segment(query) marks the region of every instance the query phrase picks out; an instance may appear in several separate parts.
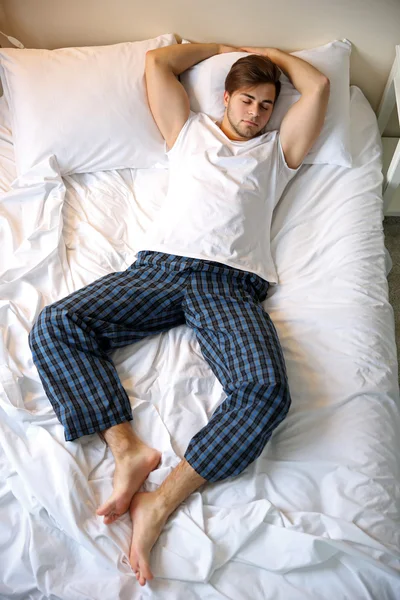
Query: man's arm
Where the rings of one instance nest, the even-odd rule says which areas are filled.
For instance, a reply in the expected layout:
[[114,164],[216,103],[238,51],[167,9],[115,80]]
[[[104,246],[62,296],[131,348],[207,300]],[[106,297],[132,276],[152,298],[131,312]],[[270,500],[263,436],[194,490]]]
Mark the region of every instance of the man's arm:
[[241,50],[267,56],[273,62],[287,75],[294,86],[301,94],[300,99],[289,109],[281,123],[279,134],[282,148],[287,165],[293,169],[298,168],[319,137],[324,124],[330,93],[330,82],[328,78],[306,61],[274,48],[252,48],[248,47]]
[[275,63],[288,78],[295,88],[302,94],[309,91],[313,91],[317,87],[328,82],[328,78],[309,63],[299,58],[278,49],[274,48],[243,47],[240,50],[265,56]]
[[151,50],[146,53],[146,57],[155,57],[162,62],[177,76],[194,65],[216,54],[240,50],[238,48],[215,43],[191,43],[189,44],[175,44]]
[[156,123],[169,148],[173,146],[178,135],[189,116],[190,110],[189,98],[184,88],[177,78],[179,74],[194,65],[216,54],[238,50],[237,48],[213,43],[191,43],[189,44],[176,44],[151,50],[146,53],[146,63],[145,70],[147,93],[150,108]]

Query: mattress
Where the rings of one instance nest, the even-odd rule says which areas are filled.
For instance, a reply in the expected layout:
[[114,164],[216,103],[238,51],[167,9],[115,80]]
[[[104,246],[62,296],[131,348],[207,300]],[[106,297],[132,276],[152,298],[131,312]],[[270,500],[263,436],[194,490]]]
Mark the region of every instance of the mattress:
[[[24,600],[134,600],[138,599],[219,600],[400,599],[400,427],[398,374],[393,311],[388,299],[388,259],[384,244],[382,190],[382,147],[375,114],[359,87],[351,86],[351,132],[353,168],[305,164],[286,188],[273,214],[271,248],[280,284],[271,288],[263,304],[276,326],[286,361],[292,402],[288,416],[275,431],[260,457],[238,476],[207,485],[190,496],[171,516],[150,555],[154,580],[140,587],[128,562],[132,526],[128,513],[108,527],[94,511],[111,494],[114,463],[110,450],[97,435],[84,436],[77,442],[65,442],[63,429],[45,395],[28,347],[28,334],[41,308],[110,272],[124,270],[136,260],[143,235],[156,216],[168,188],[168,169],[127,169],[61,177],[53,155],[20,178],[16,178],[9,114],[4,98],[0,98],[0,382],[0,598]],[[144,442],[162,452],[162,461],[140,490],[153,492],[181,460],[191,437],[205,425],[226,394],[203,358],[193,331],[184,325],[116,351],[113,358],[132,405],[134,431]]]

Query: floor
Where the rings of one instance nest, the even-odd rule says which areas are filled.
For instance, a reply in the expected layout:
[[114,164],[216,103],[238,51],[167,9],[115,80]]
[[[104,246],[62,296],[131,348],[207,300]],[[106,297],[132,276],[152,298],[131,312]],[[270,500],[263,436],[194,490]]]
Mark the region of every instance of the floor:
[[[392,259],[393,265],[392,269],[388,276],[389,292],[389,300],[394,310],[395,320],[395,327],[398,358],[400,358],[400,217],[385,217],[383,224],[385,235],[385,245]],[[400,373],[399,375],[399,383],[400,381]]]

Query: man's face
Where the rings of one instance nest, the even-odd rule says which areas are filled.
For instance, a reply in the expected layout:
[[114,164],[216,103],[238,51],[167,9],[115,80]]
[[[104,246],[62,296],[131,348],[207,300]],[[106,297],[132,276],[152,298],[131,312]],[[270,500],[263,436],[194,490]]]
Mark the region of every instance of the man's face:
[[222,128],[231,140],[244,141],[263,134],[272,113],[275,99],[275,85],[271,83],[266,84],[261,84],[251,88],[243,88],[236,91],[230,96],[225,90],[224,95],[224,100],[225,110]]

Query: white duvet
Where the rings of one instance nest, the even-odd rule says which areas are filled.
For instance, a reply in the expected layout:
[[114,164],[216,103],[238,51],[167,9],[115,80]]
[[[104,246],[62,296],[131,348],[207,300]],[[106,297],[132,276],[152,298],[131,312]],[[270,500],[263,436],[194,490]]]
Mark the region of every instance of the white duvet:
[[[152,552],[151,565],[155,578],[141,588],[128,563],[131,529],[129,514],[108,527],[94,511],[112,492],[113,454],[96,434],[65,443],[63,431],[45,395],[29,353],[28,332],[42,307],[112,271],[125,269],[135,260],[142,235],[158,211],[167,189],[168,171],[163,169],[111,171],[60,177],[54,156],[16,180],[8,110],[2,98],[0,105],[0,377],[0,598],[24,600],[135,600],[151,598],[181,600],[255,600],[364,599],[395,600],[400,598],[400,431],[398,374],[393,311],[388,299],[382,219],[382,148],[375,115],[360,89],[351,86],[351,110],[353,169],[324,165],[304,165],[289,184],[274,213],[271,238],[280,284],[271,289],[263,305],[277,328],[286,361],[292,398],[291,410],[257,460],[239,476],[209,485],[192,495],[173,513]],[[192,436],[206,423],[225,394],[202,356],[193,331],[184,325],[115,352],[114,359],[132,405],[134,430],[147,444],[162,451],[162,463],[149,476],[142,489],[153,491],[179,462]]]

